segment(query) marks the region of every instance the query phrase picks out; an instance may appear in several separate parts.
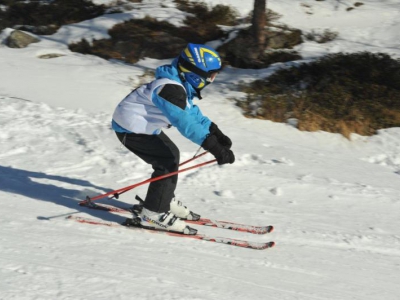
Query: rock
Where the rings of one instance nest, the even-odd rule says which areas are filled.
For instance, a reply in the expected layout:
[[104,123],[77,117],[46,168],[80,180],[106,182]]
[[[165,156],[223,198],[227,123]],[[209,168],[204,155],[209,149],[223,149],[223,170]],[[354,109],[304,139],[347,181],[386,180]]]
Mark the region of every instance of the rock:
[[18,30],[14,30],[10,35],[6,41],[6,45],[11,48],[24,48],[28,46],[29,44],[38,42],[41,41],[37,38],[22,31]]
[[64,54],[52,53],[48,54],[46,54],[38,56],[38,58],[43,59],[48,59],[60,57],[65,56]]

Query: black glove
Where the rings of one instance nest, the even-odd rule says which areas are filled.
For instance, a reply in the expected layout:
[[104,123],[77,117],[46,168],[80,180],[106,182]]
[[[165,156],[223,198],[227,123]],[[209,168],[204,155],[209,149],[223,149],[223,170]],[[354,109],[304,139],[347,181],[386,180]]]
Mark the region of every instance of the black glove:
[[209,130],[211,135],[215,135],[217,139],[220,144],[228,149],[230,149],[232,145],[232,142],[230,138],[222,133],[222,132],[215,123],[211,123]]
[[205,140],[202,145],[204,149],[209,151],[216,158],[219,165],[222,165],[228,163],[232,164],[235,160],[235,156],[234,156],[233,152],[226,147],[222,146],[218,141],[216,135],[209,135]]

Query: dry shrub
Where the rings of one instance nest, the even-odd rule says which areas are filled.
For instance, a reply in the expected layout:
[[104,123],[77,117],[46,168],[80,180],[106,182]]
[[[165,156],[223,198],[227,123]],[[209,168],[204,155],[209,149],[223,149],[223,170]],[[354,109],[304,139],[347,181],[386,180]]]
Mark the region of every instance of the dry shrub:
[[[400,60],[396,60],[385,54],[380,53],[376,54],[365,52],[349,54],[342,53],[330,55],[310,64],[305,64],[298,67],[279,71],[265,80],[258,80],[245,89],[250,95],[245,103],[240,104],[248,115],[260,117],[275,121],[284,122],[289,118],[298,118],[298,129],[312,131],[319,130],[340,133],[347,137],[352,133],[363,135],[372,135],[379,129],[400,126]],[[262,109],[254,109],[255,103]]]
[[203,2],[191,2],[187,0],[174,0],[177,4],[178,9],[184,11],[188,12],[194,15],[193,17],[188,17],[185,23],[191,26],[197,25],[200,22],[202,26],[206,26],[208,22],[209,23],[215,25],[225,25],[229,26],[236,25],[238,20],[239,15],[238,11],[231,7],[226,5],[219,4],[215,6],[211,7]]
[[[17,25],[44,26],[53,25],[46,34],[53,34],[60,26],[80,22],[84,20],[91,19],[104,14],[106,8],[102,5],[96,5],[88,0],[70,0],[66,1],[62,0],[55,0],[50,2],[36,1],[37,2],[4,1],[4,4],[9,5],[5,11],[0,11],[0,30],[6,27],[13,27]],[[25,28],[29,31],[29,26]]]
[[91,44],[85,40],[69,45],[70,50],[81,53],[97,55],[106,59],[112,58],[122,60],[129,63],[135,63],[140,59],[146,57],[158,59],[164,59],[176,57],[188,42],[203,44],[208,41],[222,38],[226,34],[216,25],[225,22],[233,22],[234,16],[233,11],[228,6],[218,5],[211,8],[201,2],[192,4],[187,1],[178,1],[178,7],[187,11],[193,14],[184,21],[187,26],[177,27],[165,21],[159,21],[148,16],[143,19],[138,19],[130,20],[115,26],[108,31],[112,39],[94,40]]
[[93,54],[108,59],[118,59],[130,63],[134,63],[144,57],[149,57],[157,59],[164,59],[173,57],[178,55],[182,49],[187,43],[186,36],[195,36],[186,30],[179,31],[179,29],[170,23],[163,21],[161,22],[149,17],[143,19],[131,20],[115,25],[109,32],[111,39],[94,40],[91,46],[87,41],[83,40],[77,43],[68,46],[73,51],[85,54]]

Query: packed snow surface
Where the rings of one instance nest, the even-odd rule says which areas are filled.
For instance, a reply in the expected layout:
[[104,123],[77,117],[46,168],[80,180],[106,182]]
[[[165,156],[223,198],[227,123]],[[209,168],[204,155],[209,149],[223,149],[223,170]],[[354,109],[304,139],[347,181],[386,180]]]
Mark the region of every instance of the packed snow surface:
[[[265,251],[252,250],[211,243],[77,223],[64,218],[70,215],[83,216],[121,223],[125,217],[78,206],[80,200],[149,179],[150,167],[121,146],[110,128],[110,119],[115,106],[131,90],[146,80],[145,70],[170,62],[146,59],[132,65],[70,52],[67,45],[82,38],[108,38],[107,29],[130,18],[141,18],[147,14],[180,25],[186,14],[178,11],[172,1],[144,1],[126,11],[63,27],[52,36],[40,36],[41,41],[23,49],[12,49],[0,44],[0,299],[221,299],[331,299],[400,300],[400,216],[400,129],[386,129],[371,137],[352,136],[351,142],[338,134],[301,132],[289,125],[245,118],[230,99],[244,96],[235,87],[241,81],[247,82],[271,74],[280,64],[261,70],[243,70],[227,68],[204,93],[204,100],[197,102],[204,114],[214,121],[232,139],[236,162],[222,167],[213,164],[180,175],[177,197],[193,210],[205,217],[258,225],[275,225],[275,231],[266,237],[212,228],[199,228],[202,233],[259,241],[275,240],[276,247]],[[305,31],[330,29],[339,33],[338,39],[326,44],[306,42],[296,48],[307,61],[329,53],[367,51],[387,53],[400,59],[400,5],[398,0],[365,0],[363,5],[354,7],[354,1],[301,1],[268,1],[269,7],[282,15],[280,22]],[[165,131],[180,148],[182,161],[192,158],[198,147],[184,138],[173,128]],[[147,186],[141,186],[121,196],[119,200],[102,200],[98,202],[127,206],[135,204],[135,194],[144,196]],[[244,16],[252,10],[252,1],[228,1],[212,0],[212,4],[232,4]],[[63,54],[53,59],[40,59],[41,54]],[[0,33],[0,42],[6,40],[11,28]],[[96,0],[97,4],[108,4],[114,1]],[[213,159],[210,154],[197,162]]]

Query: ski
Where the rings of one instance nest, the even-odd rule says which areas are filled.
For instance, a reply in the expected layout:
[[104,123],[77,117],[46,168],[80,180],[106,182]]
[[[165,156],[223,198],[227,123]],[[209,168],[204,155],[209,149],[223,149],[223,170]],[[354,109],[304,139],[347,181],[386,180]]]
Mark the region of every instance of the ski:
[[235,246],[257,250],[264,250],[272,247],[276,244],[272,241],[268,242],[254,242],[236,239],[223,237],[215,237],[203,234],[189,235],[167,231],[158,230],[152,229],[136,226],[125,226],[119,223],[106,221],[83,217],[75,216],[71,216],[73,215],[67,217],[68,220],[72,220],[81,223],[104,226],[113,227],[119,227],[127,229],[160,234],[177,237],[188,238],[205,241],[225,244],[228,245]]
[[[191,220],[183,220],[187,223],[197,225],[207,226],[230,230],[255,234],[266,234],[272,232],[274,228],[272,225],[264,226],[257,226],[241,224],[233,222],[224,221],[216,220],[205,218],[201,218],[195,221]],[[106,204],[102,204],[90,202],[90,204],[84,206],[92,209],[96,209],[110,212],[115,213],[128,214],[132,214],[131,210],[127,208],[118,207]]]

